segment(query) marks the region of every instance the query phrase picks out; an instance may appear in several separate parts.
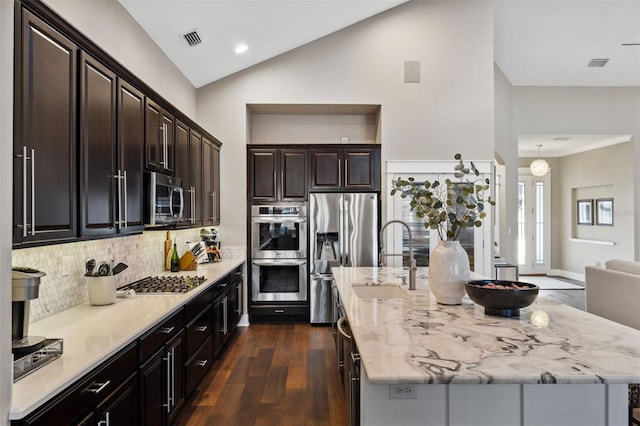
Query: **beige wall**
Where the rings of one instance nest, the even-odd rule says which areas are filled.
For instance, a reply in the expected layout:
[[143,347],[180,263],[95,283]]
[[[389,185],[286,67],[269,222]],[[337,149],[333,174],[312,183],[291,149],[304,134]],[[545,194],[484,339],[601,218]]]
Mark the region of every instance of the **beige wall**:
[[[628,134],[632,136],[632,146],[627,156],[633,161],[628,172],[629,183],[628,194],[638,194],[640,187],[640,87],[598,88],[572,87],[513,87],[514,134]],[[634,204],[624,212],[620,211],[629,221],[629,225],[626,229],[627,235],[633,236],[633,243],[624,245],[625,251],[615,253],[625,259],[640,260],[640,196],[635,196]],[[559,164],[558,170],[553,172],[553,179],[563,171]],[[567,266],[575,269],[579,266],[569,262]],[[584,176],[588,179],[592,172],[587,172]]]
[[66,0],[43,0],[46,4],[134,74],[194,121],[196,117],[196,93],[195,88],[120,4],[115,0],[94,0],[88,1]]
[[[198,121],[211,130],[223,143],[221,173],[222,188],[221,239],[233,245],[244,245],[246,236],[246,153],[247,131],[246,104],[258,103],[381,104],[381,134],[383,169],[385,160],[415,159],[450,160],[457,151],[470,160],[493,160],[494,95],[493,80],[493,17],[491,4],[487,2],[411,2],[276,58],[199,89],[197,99]],[[421,83],[405,84],[403,80],[404,60],[421,60]],[[384,187],[382,199],[384,204],[388,192]]]

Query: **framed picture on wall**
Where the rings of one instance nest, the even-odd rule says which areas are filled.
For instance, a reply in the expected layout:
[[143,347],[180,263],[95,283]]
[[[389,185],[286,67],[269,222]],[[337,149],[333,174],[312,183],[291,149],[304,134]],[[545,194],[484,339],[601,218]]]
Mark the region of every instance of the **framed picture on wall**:
[[594,225],[593,210],[593,199],[583,199],[581,200],[577,200],[577,225]]
[[613,226],[613,198],[603,198],[601,199],[596,199],[596,225],[600,225]]

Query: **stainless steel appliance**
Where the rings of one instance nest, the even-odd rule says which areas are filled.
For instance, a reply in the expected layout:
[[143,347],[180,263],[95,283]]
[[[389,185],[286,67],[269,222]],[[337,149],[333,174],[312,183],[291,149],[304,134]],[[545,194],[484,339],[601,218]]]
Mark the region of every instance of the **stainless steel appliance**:
[[307,259],[307,207],[303,205],[253,205],[251,209],[251,251],[253,259]]
[[12,352],[15,358],[13,365],[14,382],[19,379],[52,361],[62,355],[63,347],[62,339],[49,339],[39,336],[32,336],[28,335],[30,308],[30,301],[39,297],[40,278],[46,274],[31,268],[12,268]]
[[145,203],[145,226],[161,226],[184,223],[188,220],[184,216],[184,194],[181,186],[181,179],[154,172],[147,172],[145,175],[145,184],[147,196],[148,197]]
[[307,301],[307,282],[308,276],[307,259],[252,259],[251,274],[252,302],[302,302]]
[[331,306],[331,286],[332,282],[331,267],[338,266],[360,267],[365,266],[378,266],[378,235],[379,227],[378,218],[379,206],[377,193],[310,193],[310,217],[309,221],[310,249],[309,257],[311,266],[310,277],[310,323],[332,323]]
[[119,290],[133,290],[137,293],[150,293],[154,294],[161,293],[185,293],[201,285],[206,279],[204,276],[156,276],[154,277],[147,277],[119,288]]

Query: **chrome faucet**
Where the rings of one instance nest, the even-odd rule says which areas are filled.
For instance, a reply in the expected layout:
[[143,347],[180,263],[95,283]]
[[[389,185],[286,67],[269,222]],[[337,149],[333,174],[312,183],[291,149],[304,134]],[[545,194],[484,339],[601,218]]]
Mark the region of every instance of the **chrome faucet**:
[[416,290],[416,272],[417,268],[414,256],[412,234],[410,228],[405,222],[398,220],[392,220],[385,223],[381,229],[379,238],[380,242],[379,254],[380,258],[379,266],[383,266],[386,264],[385,257],[390,256],[402,256],[402,254],[385,254],[384,249],[384,232],[387,226],[393,223],[398,223],[402,225],[407,229],[409,240],[409,290]]

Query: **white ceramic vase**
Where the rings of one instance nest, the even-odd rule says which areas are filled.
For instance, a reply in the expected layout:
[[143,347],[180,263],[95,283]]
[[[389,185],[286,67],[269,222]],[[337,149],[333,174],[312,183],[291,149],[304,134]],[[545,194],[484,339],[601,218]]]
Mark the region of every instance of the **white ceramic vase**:
[[458,241],[444,241],[440,240],[435,250],[430,254],[429,265],[429,282],[430,288],[438,303],[450,305],[461,304],[462,299],[465,294],[465,283],[469,280],[470,274],[470,266],[467,254]]

